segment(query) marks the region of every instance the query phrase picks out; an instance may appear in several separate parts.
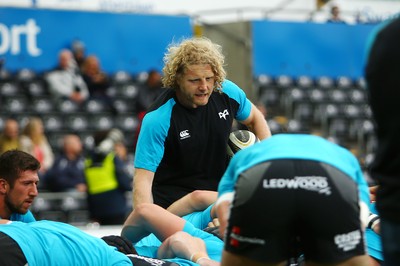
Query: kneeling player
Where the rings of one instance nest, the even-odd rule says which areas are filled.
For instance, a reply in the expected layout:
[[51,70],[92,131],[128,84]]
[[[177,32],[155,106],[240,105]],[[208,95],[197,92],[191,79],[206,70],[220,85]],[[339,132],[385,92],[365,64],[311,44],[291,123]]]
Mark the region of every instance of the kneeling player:
[[356,158],[347,150],[320,137],[300,134],[279,134],[238,152],[232,159],[220,183],[217,210],[221,225],[221,234],[225,236],[225,246],[222,259],[222,265],[283,265],[298,252],[304,256],[307,265],[368,265],[369,261],[364,243],[364,224],[362,220],[367,219],[369,199],[368,187]]

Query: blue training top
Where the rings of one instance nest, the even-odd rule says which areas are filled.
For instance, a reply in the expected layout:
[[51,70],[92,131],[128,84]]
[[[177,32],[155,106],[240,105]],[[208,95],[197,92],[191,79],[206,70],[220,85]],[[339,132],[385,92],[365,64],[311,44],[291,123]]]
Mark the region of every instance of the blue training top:
[[29,266],[55,265],[64,266],[89,265],[103,266],[132,265],[132,263],[128,257],[107,244],[101,239],[90,235],[71,225],[59,222],[42,220],[37,222],[25,223],[16,221],[9,224],[4,224],[0,225],[0,231],[6,234],[18,243],[26,258]]
[[271,160],[280,159],[297,159],[314,160],[328,164],[342,171],[356,182],[358,186],[359,194],[360,199],[368,205],[370,201],[369,196],[369,191],[367,183],[363,175],[358,161],[354,155],[348,150],[321,137],[312,135],[300,134],[277,134],[254,145],[238,152],[233,157],[219,185],[218,191],[220,196],[229,192],[233,192],[236,181],[238,177],[242,172],[259,163]]

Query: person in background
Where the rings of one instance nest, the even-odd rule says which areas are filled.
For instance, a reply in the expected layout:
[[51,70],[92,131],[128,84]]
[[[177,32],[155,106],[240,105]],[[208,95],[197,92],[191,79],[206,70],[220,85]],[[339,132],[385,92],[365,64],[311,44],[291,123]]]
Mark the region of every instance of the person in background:
[[20,139],[21,141],[21,150],[29,153],[35,157],[41,164],[40,175],[43,176],[46,172],[52,165],[54,161],[54,156],[52,148],[49,143],[45,134],[42,120],[38,117],[31,117],[28,121],[24,128]]
[[0,136],[0,154],[1,154],[8,150],[15,149],[19,149],[21,145],[20,142],[19,130],[19,126],[18,122],[14,119],[10,118],[5,121],[3,132]]
[[110,98],[107,94],[107,91],[111,84],[108,75],[102,71],[99,59],[96,55],[90,55],[85,58],[82,67],[82,74],[89,91],[90,98],[100,99],[101,100],[110,105]]
[[82,68],[83,62],[85,61],[86,55],[85,44],[82,42],[78,40],[74,40],[71,45],[71,50],[75,61],[79,70],[83,69]]
[[47,189],[53,192],[60,192],[71,191],[86,192],[87,189],[86,184],[84,170],[84,163],[83,148],[81,140],[78,135],[72,134],[64,135],[63,142],[63,149],[60,155],[57,156],[51,168],[46,173],[44,179]]
[[148,76],[146,80],[143,85],[144,86],[140,86],[137,98],[136,105],[136,112],[139,113],[146,112],[154,102],[158,96],[162,93],[163,89],[162,88],[162,83],[161,79],[162,77],[158,70],[153,69],[148,72]]
[[85,162],[85,176],[87,187],[88,199],[88,203],[91,219],[103,225],[110,225],[123,224],[129,211],[127,202],[126,192],[132,190],[132,179],[124,164],[119,157],[115,155],[114,147],[115,143],[123,141],[124,137],[121,131],[117,129],[110,129],[112,130],[99,131],[94,134],[94,139],[95,147],[87,156]]
[[341,18],[340,14],[340,10],[338,6],[337,5],[333,5],[330,10],[330,13],[331,17],[326,21],[329,23],[333,23],[346,24],[346,22]]
[[138,95],[136,101],[136,105],[135,110],[137,114],[138,121],[138,125],[136,129],[135,135],[134,148],[136,147],[137,140],[140,132],[141,126],[142,121],[147,111],[150,107],[161,94],[163,91],[161,78],[162,78],[161,74],[157,70],[153,69],[148,72],[148,77],[142,87],[140,85]]
[[178,199],[195,190],[216,190],[220,179],[226,168],[228,161],[226,150],[227,143],[234,119],[244,124],[260,139],[268,138],[271,133],[263,115],[247,98],[243,90],[232,82],[226,79],[226,74],[223,68],[224,60],[221,47],[206,38],[189,38],[180,43],[170,45],[164,58],[163,79],[163,85],[167,88],[144,117],[136,148],[134,164],[135,168],[133,199],[133,206],[142,203],[154,203],[165,208]]
[[82,77],[70,50],[64,49],[59,52],[58,58],[58,65],[56,68],[45,75],[45,79],[49,87],[50,92],[55,98],[60,99],[69,99],[76,103],[80,104],[84,102],[89,96],[89,92],[87,86]]
[[120,142],[116,142],[114,146],[114,149],[115,153],[121,160],[124,164],[126,168],[127,171],[129,172],[130,176],[133,176],[134,172],[134,168],[132,163],[133,159],[133,155],[128,152],[128,149],[126,144],[122,141]]
[[35,221],[35,218],[29,209],[32,205],[34,200],[38,194],[38,187],[39,179],[38,172],[40,168],[40,164],[38,160],[28,153],[18,150],[9,150],[0,155],[0,220],[5,219],[14,221],[29,222]]
[[400,44],[400,18],[396,17],[380,24],[370,35],[370,41],[368,44],[368,56],[365,71],[365,76],[369,101],[375,126],[375,132],[377,140],[377,147],[374,159],[369,169],[371,176],[378,186],[376,194],[376,208],[380,217],[380,228],[382,243],[384,260],[383,265],[387,266],[396,265],[400,265],[400,244],[399,240],[400,232],[400,144],[399,136],[400,132],[400,117],[397,109],[398,101],[400,98],[400,52],[399,48]]

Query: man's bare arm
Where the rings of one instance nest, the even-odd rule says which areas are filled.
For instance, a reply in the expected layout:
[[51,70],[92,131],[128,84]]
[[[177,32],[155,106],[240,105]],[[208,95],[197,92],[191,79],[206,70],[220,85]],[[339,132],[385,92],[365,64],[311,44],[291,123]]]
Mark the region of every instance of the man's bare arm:
[[253,104],[252,105],[252,109],[250,115],[246,120],[240,122],[243,124],[247,126],[249,130],[255,134],[258,138],[258,139],[262,140],[271,136],[271,132],[266,120],[264,116],[258,108]]
[[167,208],[167,210],[181,217],[187,214],[191,213],[195,211],[200,211],[204,210],[216,201],[217,197],[217,192],[213,191],[201,190],[196,190],[186,195],[180,199],[176,201]]
[[152,190],[152,184],[154,177],[154,172],[139,168],[137,168],[134,175],[133,182],[133,208],[138,205],[142,203],[153,203]]

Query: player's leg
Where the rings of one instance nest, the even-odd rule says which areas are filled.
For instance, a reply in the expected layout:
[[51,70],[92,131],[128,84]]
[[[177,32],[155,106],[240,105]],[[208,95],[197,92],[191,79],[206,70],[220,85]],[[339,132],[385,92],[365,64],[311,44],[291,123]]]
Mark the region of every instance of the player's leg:
[[185,220],[169,212],[163,208],[157,205],[149,203],[145,203],[137,206],[135,208],[128,217],[125,222],[121,234],[123,236],[135,243],[150,233],[154,233],[159,240],[162,241],[171,235],[178,231],[182,230],[185,224]]

